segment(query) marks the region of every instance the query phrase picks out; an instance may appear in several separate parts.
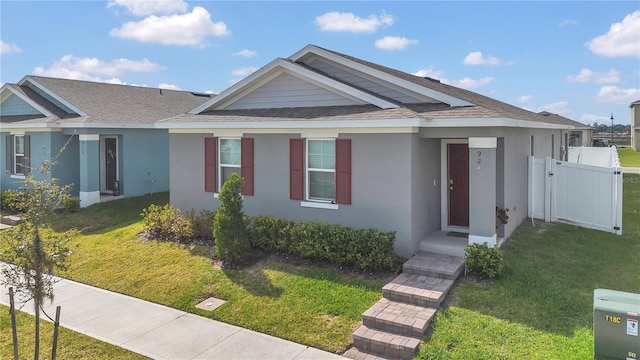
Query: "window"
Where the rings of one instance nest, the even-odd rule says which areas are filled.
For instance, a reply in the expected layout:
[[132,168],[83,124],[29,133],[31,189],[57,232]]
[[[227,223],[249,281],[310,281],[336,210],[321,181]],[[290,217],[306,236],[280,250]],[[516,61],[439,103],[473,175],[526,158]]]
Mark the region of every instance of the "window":
[[334,140],[307,140],[307,167],[306,171],[307,177],[307,200],[335,201],[335,144]]
[[237,173],[239,176],[241,172],[241,139],[220,139],[218,151],[219,157],[219,166],[218,189],[221,189],[224,183],[232,173]]
[[242,190],[242,195],[253,195],[253,138],[227,138],[219,139],[215,137],[208,137],[204,139],[205,161],[205,192],[218,192],[224,183],[232,173],[238,173],[244,180],[244,184]]
[[30,173],[30,135],[6,135],[6,169],[11,175],[24,176]]
[[290,199],[305,200],[313,202],[318,202],[342,204],[351,204],[351,139],[306,139],[290,139]]

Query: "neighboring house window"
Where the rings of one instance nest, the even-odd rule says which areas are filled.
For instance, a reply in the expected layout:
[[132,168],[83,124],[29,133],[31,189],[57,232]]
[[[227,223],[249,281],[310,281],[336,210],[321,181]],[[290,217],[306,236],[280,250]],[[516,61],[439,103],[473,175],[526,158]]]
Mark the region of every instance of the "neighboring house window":
[[218,192],[224,183],[232,173],[238,173],[244,180],[244,184],[242,190],[242,195],[253,195],[253,138],[220,139],[213,137],[207,137],[205,141],[205,191],[210,192]]
[[21,176],[28,175],[30,172],[30,135],[6,135],[6,170],[11,174]]
[[351,139],[344,139],[329,140],[323,139],[306,139],[306,147],[304,139],[290,139],[290,199],[304,200],[342,204],[351,204]]

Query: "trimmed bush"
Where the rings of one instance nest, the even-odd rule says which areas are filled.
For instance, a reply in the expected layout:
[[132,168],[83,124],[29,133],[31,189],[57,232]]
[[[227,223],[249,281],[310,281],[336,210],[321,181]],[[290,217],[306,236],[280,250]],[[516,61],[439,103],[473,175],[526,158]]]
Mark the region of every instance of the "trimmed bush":
[[197,239],[213,239],[213,232],[215,213],[214,211],[206,210],[202,210],[197,215],[193,209],[187,212],[187,217],[190,222],[192,231],[193,237]]
[[232,265],[242,264],[250,255],[251,244],[248,237],[247,226],[242,209],[243,209],[243,202],[241,194],[241,189],[243,184],[243,180],[238,174],[232,173],[222,186],[218,199],[221,203],[218,207],[215,217],[213,234],[215,241],[215,251],[216,257],[222,261]]
[[479,276],[483,278],[495,278],[500,275],[503,269],[503,254],[499,247],[495,246],[489,249],[487,242],[480,244],[476,243],[471,245],[467,248],[467,252],[466,263],[468,272]]
[[310,259],[325,261],[340,266],[366,271],[379,271],[396,270],[399,259],[393,251],[393,243],[395,239],[395,232],[385,232],[373,229],[358,229],[316,221],[312,222],[295,222],[270,216],[256,216],[251,218],[249,232],[252,246],[272,252],[282,252]]
[[141,215],[144,219],[144,226],[147,231],[154,236],[160,237],[164,239],[168,239],[181,240],[187,238],[192,238],[193,235],[190,221],[182,216],[180,210],[168,204],[161,206],[153,204],[143,210]]
[[80,199],[76,198],[66,197],[63,200],[63,204],[65,211],[70,212],[75,212],[79,210],[80,206]]
[[13,212],[19,212],[22,210],[21,205],[23,202],[21,197],[25,195],[21,191],[15,190],[10,190],[0,191],[0,209],[7,210]]

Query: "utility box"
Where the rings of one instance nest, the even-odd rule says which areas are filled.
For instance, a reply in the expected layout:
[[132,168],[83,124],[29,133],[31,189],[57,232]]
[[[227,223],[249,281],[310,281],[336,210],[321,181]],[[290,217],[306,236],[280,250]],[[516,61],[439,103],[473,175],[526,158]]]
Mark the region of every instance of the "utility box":
[[640,306],[640,294],[603,289],[594,289],[593,327],[594,331],[594,359],[599,360],[619,359],[624,360],[640,360],[640,338],[639,334]]

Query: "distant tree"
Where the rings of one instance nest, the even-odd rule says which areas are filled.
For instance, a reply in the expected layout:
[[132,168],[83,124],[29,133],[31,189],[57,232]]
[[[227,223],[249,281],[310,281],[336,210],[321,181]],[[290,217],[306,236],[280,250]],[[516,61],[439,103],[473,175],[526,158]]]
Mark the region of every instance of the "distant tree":
[[[22,202],[19,213],[22,221],[19,225],[3,231],[0,258],[8,264],[1,269],[3,276],[1,283],[6,286],[13,286],[22,301],[33,300],[35,317],[34,360],[39,359],[40,313],[43,302],[48,299],[53,300],[54,296],[53,287],[55,280],[53,274],[55,269],[65,269],[70,250],[68,246],[69,242],[77,235],[77,231],[71,230],[58,234],[45,230],[55,210],[69,194],[71,185],[59,186],[57,179],[47,180],[57,157],[51,161],[44,161],[39,169],[42,179],[37,181],[32,172],[23,180],[20,189]],[[57,155],[64,151],[64,146]]]
[[243,200],[241,194],[241,189],[243,185],[243,179],[237,174],[233,172],[225,182],[220,192],[218,199],[221,203],[218,207],[214,220],[214,227],[215,255],[221,260],[230,264],[240,264],[244,262],[250,254],[250,241],[248,235],[247,225],[244,218],[243,207]]

